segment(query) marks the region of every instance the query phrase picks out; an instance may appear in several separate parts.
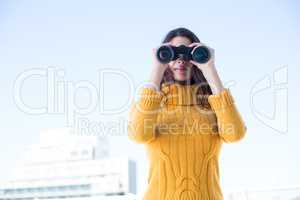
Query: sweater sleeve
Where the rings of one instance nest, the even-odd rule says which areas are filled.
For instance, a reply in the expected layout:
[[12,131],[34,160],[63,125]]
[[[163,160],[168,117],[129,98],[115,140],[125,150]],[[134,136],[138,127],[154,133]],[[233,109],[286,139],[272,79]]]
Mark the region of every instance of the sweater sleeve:
[[220,136],[223,140],[224,142],[229,143],[235,142],[240,140],[245,136],[247,128],[238,110],[234,101],[234,99],[229,88],[225,88],[225,90],[224,90],[218,94],[208,96],[208,101],[216,114],[217,118],[218,130],[218,132]]
[[128,127],[127,132],[128,130],[128,138],[138,143],[146,143],[150,142],[155,139],[155,136],[157,117],[160,110],[161,100],[162,102],[163,94],[159,91],[158,91],[150,87],[146,87],[142,89],[141,95],[138,101],[134,102],[131,106],[129,114]]

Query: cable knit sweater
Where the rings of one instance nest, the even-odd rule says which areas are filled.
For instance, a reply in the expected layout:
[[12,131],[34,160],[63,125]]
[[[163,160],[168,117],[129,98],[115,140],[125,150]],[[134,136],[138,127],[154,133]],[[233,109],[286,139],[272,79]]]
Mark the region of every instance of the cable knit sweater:
[[209,95],[208,99],[211,109],[198,106],[196,93],[197,85],[181,85],[174,83],[168,85],[164,84],[160,92],[152,88],[143,88],[141,92],[141,98],[133,103],[129,113],[128,136],[131,140],[145,145],[150,165],[148,176],[148,186],[144,196],[143,200],[223,200],[223,194],[220,186],[219,161],[220,150],[223,142],[228,143],[239,141],[245,136],[246,130],[246,126],[237,109],[232,95],[229,88],[225,88],[222,92],[214,95]]

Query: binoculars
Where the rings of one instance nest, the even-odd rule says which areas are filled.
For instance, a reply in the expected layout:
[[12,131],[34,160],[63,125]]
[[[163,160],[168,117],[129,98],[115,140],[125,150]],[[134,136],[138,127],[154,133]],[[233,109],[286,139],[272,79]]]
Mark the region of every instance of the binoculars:
[[159,61],[164,64],[169,63],[169,62],[177,59],[180,58],[186,61],[192,60],[197,62],[200,63],[205,63],[210,60],[211,55],[209,50],[206,46],[188,47],[184,45],[181,45],[177,47],[176,46],[168,45],[164,45],[159,47],[157,51],[157,55],[156,55]]

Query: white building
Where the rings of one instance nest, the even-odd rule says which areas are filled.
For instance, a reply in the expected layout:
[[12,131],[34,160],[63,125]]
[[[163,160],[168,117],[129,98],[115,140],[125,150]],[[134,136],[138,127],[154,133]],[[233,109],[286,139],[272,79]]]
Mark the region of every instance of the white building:
[[72,200],[83,199],[90,200],[95,199],[99,200],[104,199],[135,199],[136,187],[136,166],[134,161],[124,157],[109,157],[109,152],[108,143],[104,138],[82,135],[73,129],[65,128],[60,129],[53,129],[45,130],[41,132],[39,144],[32,146],[25,150],[23,158],[17,165],[14,171],[14,174],[11,180],[0,184],[0,200],[21,200],[44,199],[67,199],[71,198]]

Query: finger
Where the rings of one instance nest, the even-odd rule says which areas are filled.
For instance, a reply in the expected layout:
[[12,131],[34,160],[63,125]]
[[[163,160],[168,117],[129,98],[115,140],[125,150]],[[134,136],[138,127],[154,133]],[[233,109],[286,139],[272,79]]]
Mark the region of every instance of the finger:
[[188,47],[192,47],[193,48],[191,52],[192,54],[196,49],[197,47],[204,46],[202,43],[193,43]]
[[202,46],[202,44],[198,42],[194,42],[196,43],[191,43],[191,44],[187,46],[191,47],[198,46]]

